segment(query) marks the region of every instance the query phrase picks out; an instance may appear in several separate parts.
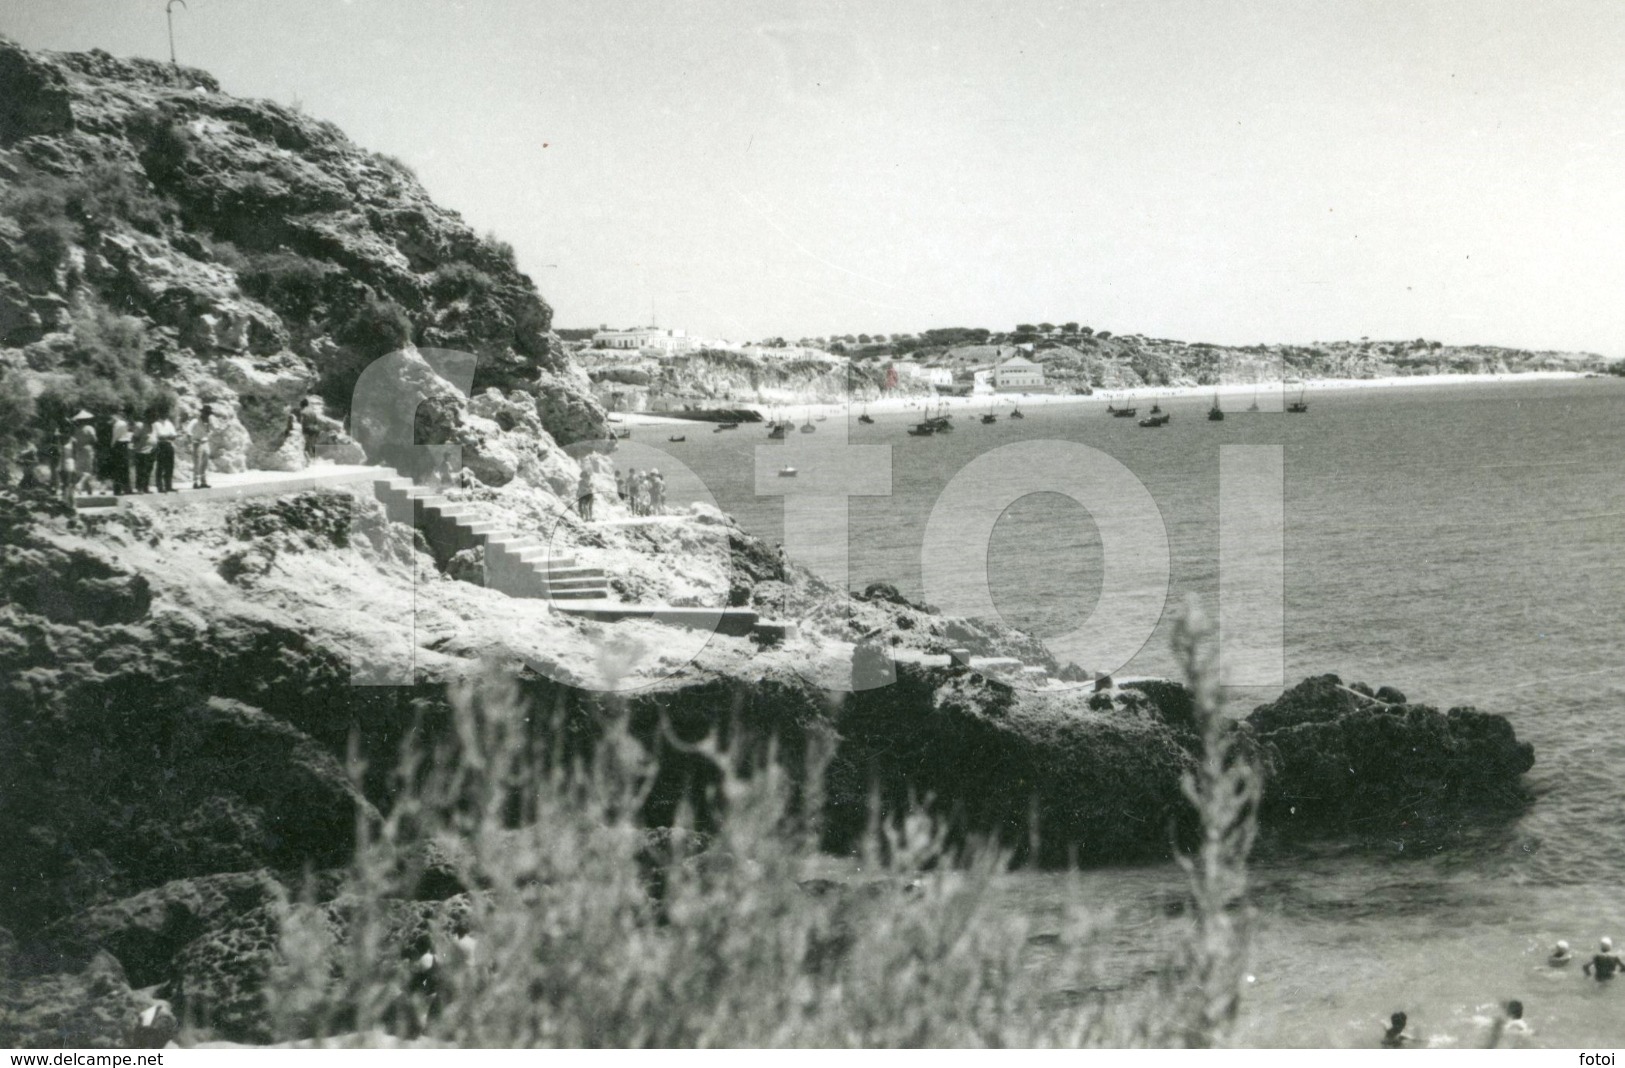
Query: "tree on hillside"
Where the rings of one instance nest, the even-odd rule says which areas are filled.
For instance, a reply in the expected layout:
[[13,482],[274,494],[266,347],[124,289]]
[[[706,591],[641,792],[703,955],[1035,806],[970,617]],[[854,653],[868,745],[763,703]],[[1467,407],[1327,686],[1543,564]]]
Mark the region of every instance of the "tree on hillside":
[[1032,334],[1036,332],[1037,328],[1032,324],[1018,324],[1015,328],[1015,333],[1019,335],[1024,334]]
[[861,344],[866,344],[870,343],[871,339],[870,335],[863,333],[857,336],[857,342]]
[[1072,321],[1063,324],[1062,329],[1064,333],[1071,335],[1079,333],[1079,322]]
[[1054,332],[1056,328],[1054,324],[1045,322],[1038,324],[1038,332],[1045,334],[1049,334]]

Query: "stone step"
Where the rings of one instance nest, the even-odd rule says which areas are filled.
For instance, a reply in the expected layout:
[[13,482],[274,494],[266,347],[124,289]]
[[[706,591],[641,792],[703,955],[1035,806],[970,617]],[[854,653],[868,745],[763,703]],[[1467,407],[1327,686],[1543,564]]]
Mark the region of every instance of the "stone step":
[[754,624],[751,632],[756,641],[765,646],[777,645],[795,636],[798,631],[795,622],[758,619]]
[[544,576],[543,581],[548,589],[553,591],[589,589],[607,589],[607,584],[602,576],[593,576],[577,578],[560,578],[553,576]]
[[559,604],[555,609],[562,613],[604,622],[615,622],[628,619],[638,619],[737,636],[750,636],[760,617],[754,610],[741,608],[695,608],[658,605],[618,604],[602,602],[594,604],[584,603],[579,605]]
[[601,600],[607,597],[607,588],[600,587],[591,589],[569,590],[559,590],[549,589],[540,595],[546,598],[557,601],[586,600]]

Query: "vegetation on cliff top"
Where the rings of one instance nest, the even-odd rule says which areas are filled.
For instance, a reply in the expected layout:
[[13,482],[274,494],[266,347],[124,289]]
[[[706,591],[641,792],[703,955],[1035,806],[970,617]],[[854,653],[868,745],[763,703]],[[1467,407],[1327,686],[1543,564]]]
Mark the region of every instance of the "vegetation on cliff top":
[[[475,386],[569,395],[538,407],[557,437],[566,441],[596,433],[603,417],[550,334],[552,312],[502,241],[474,233],[457,214],[435,204],[407,167],[354,145],[336,127],[275,103],[232,98],[203,72],[106,55],[33,53],[0,38],[0,373],[7,393],[49,397],[36,413],[47,419],[83,406],[96,413],[215,402],[259,441],[276,433],[289,398],[315,390],[342,412],[365,363],[408,342],[476,354]],[[243,360],[251,376],[222,367],[227,360]]]

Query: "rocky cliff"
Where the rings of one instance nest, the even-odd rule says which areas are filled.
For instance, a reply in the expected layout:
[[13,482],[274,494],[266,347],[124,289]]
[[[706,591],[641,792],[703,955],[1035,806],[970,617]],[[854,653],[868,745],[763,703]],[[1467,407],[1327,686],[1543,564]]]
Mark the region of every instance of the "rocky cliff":
[[[276,466],[289,405],[306,396],[320,397],[336,421],[348,412],[357,376],[372,359],[403,346],[457,350],[477,356],[471,388],[521,398],[551,436],[563,443],[602,434],[602,411],[550,332],[552,313],[503,242],[475,234],[456,213],[435,204],[405,164],[354,145],[333,125],[276,103],[233,98],[204,72],[106,55],[32,53],[0,39],[0,368],[12,399],[25,393],[48,419],[80,406],[104,415],[117,408],[171,407],[184,419],[207,401],[222,418],[214,436],[217,467]],[[335,420],[328,444],[343,458],[357,455]]]
[[840,358],[807,356],[790,358],[728,350],[710,349],[664,357],[583,348],[576,354],[592,381],[594,393],[607,409],[623,411],[656,410],[688,402],[746,403],[771,406],[810,403],[834,403],[878,397],[885,370],[851,364]]

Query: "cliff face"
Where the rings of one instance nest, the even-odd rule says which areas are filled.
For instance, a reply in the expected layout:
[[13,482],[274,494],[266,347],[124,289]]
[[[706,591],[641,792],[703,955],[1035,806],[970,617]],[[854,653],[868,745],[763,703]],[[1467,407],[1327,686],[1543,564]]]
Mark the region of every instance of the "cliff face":
[[578,356],[592,381],[595,395],[611,410],[634,411],[657,410],[666,403],[705,402],[781,405],[859,401],[879,396],[884,369],[851,365],[841,359],[804,357],[789,359],[722,350],[706,350],[664,358],[657,358],[599,350],[583,350]]
[[[1610,366],[1603,356],[1587,353],[1524,350],[1480,345],[1447,345],[1422,339],[1394,341],[1320,342],[1304,345],[1225,346],[1131,335],[1057,332],[1018,339],[1035,347],[1030,357],[1045,367],[1046,382],[1066,390],[1117,389],[1147,386],[1193,386],[1302,378],[1355,379],[1414,375],[1510,373],[1533,371],[1594,372]],[[940,362],[961,371],[989,366],[1014,354],[1015,338],[987,343],[909,351],[909,342],[894,343],[872,353],[881,367],[894,349],[908,358]]]
[[207,400],[226,416],[216,449],[224,468],[262,464],[276,448],[289,403],[309,393],[323,396],[335,417],[347,411],[357,374],[371,359],[407,344],[469,352],[479,357],[472,387],[522,393],[552,435],[564,443],[601,434],[602,412],[550,333],[552,312],[502,242],[475,234],[456,213],[436,205],[404,163],[357,147],[334,126],[273,102],[234,99],[204,72],[106,55],[32,53],[0,40],[0,370],[24,380],[47,406],[142,407],[172,391],[186,416]]

